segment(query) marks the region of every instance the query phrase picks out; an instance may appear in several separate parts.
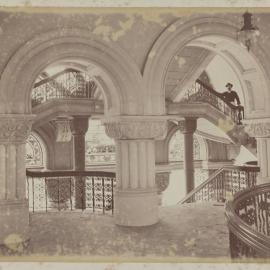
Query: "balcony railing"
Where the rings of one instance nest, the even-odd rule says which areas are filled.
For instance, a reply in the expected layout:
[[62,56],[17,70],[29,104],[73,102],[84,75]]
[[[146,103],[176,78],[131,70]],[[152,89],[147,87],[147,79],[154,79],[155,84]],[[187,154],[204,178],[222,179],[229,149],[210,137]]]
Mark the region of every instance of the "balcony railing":
[[259,185],[249,189],[237,193],[232,201],[227,202],[226,207],[226,217],[229,230],[230,249],[231,257],[235,259],[256,258],[270,258],[270,185],[268,182],[267,184]]
[[89,99],[93,98],[93,95],[97,88],[97,84],[93,80],[88,74],[69,68],[52,76],[40,81],[35,83],[34,87],[32,91],[32,107],[36,106],[49,100],[60,99],[79,99],[77,98]]
[[218,170],[214,173],[204,182],[192,191],[185,196],[178,204],[207,201],[224,202],[232,198],[234,194],[241,190],[255,186],[256,182],[256,178],[259,171],[259,167],[255,166],[227,166]]
[[200,102],[207,103],[211,105],[224,114],[232,119],[233,122],[239,125],[244,117],[244,107],[242,106],[236,106],[230,103],[226,102],[226,101],[221,95],[221,94],[216,91],[211,87],[198,79],[197,79],[195,83],[193,84],[191,88],[186,91],[184,96],[181,101],[181,102],[186,103],[195,103]]
[[113,213],[114,207],[114,197],[113,193],[116,183],[115,173],[95,171],[31,171],[27,170],[26,174],[27,178],[27,197],[29,200],[29,210],[33,212],[42,211],[48,212],[49,211],[63,211],[80,209],[81,210],[90,210],[94,212],[109,213]]

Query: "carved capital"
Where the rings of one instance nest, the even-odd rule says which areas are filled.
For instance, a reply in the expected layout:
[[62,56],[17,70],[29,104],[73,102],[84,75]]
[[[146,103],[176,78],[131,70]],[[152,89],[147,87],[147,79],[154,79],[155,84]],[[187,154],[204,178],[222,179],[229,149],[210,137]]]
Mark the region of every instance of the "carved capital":
[[0,115],[0,143],[25,143],[28,136],[29,136],[34,117],[34,115],[29,115],[9,114],[2,114],[4,115]]
[[195,118],[185,118],[187,119],[178,122],[179,129],[181,132],[182,133],[194,133],[196,131],[197,127],[197,119]]
[[106,134],[110,137],[116,139],[162,139],[166,137],[167,131],[167,121],[153,118],[151,119],[144,119],[142,115],[141,119],[137,118],[123,118],[115,120],[108,120],[103,122],[105,126]]
[[269,120],[267,121],[254,120],[246,123],[245,129],[248,134],[252,137],[257,137],[255,138],[264,137],[270,137],[270,122]]
[[72,134],[75,135],[85,135],[88,129],[89,116],[74,116],[72,120],[70,120],[70,129]]
[[70,119],[66,118],[58,118],[52,121],[54,126],[55,126],[56,132],[56,142],[67,142],[71,140],[72,138],[72,136],[70,126]]
[[156,173],[155,177],[155,181],[157,189],[158,194],[160,194],[166,190],[168,188],[169,184],[170,172],[159,172],[161,173]]

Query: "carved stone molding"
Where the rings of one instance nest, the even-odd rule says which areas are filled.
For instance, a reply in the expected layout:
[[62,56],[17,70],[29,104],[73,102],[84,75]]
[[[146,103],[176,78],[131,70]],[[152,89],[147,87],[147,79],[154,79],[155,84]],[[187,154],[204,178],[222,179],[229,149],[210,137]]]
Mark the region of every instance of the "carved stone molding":
[[197,119],[195,118],[185,118],[187,119],[178,122],[179,129],[181,132],[182,133],[194,133],[196,131],[197,127]]
[[116,139],[164,139],[167,134],[167,120],[147,119],[143,119],[143,115],[140,120],[137,118],[127,118],[115,121],[106,121],[104,122],[106,134],[110,137]]
[[248,122],[245,127],[246,132],[252,137],[257,137],[255,138],[262,137],[270,137],[270,121],[261,121],[260,123],[260,120],[253,120],[252,122]]
[[28,136],[29,136],[31,129],[32,124],[34,119],[34,115],[29,115],[9,114],[2,114],[4,115],[0,115],[0,143],[25,143]]
[[169,184],[170,172],[159,172],[161,173],[156,173],[155,177],[155,181],[157,189],[158,194],[160,194],[166,190],[168,188]]
[[56,132],[56,142],[67,142],[71,141],[72,137],[72,135],[70,127],[70,121],[72,120],[65,118],[67,119],[59,118],[54,120],[53,121],[53,125],[55,126]]

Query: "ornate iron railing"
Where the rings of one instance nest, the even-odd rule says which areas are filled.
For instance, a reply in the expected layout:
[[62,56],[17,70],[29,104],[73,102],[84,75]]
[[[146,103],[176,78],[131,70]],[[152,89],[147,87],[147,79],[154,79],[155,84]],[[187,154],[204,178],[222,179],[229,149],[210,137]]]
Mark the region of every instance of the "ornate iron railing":
[[115,173],[95,171],[32,171],[26,170],[27,182],[27,186],[26,195],[29,201],[29,210],[33,212],[40,211],[60,211],[80,209],[83,210],[91,210],[94,212],[113,213],[114,207],[114,194],[113,194],[116,183]]
[[249,189],[237,193],[232,201],[227,202],[225,213],[229,230],[229,235],[231,258],[270,258],[270,185],[268,182],[267,184],[259,185]]
[[191,88],[186,91],[185,94],[181,100],[181,102],[186,103],[191,103],[202,102],[207,103],[213,106],[220,111],[232,119],[233,122],[237,124],[242,124],[241,121],[244,117],[244,107],[239,105],[240,106],[236,106],[230,103],[226,102],[226,101],[222,96],[221,94],[216,91],[211,87],[198,79],[197,79],[195,83],[193,84]]
[[220,169],[215,172],[204,182],[192,191],[185,196],[178,204],[188,203],[202,201],[209,201],[224,202],[227,200],[231,199],[234,194],[239,191],[253,186],[256,184],[256,178],[259,171],[259,167],[255,166],[227,166]]
[[52,76],[38,82],[34,84],[34,87],[32,91],[32,107],[36,106],[49,100],[58,99],[76,99],[78,98],[89,99],[93,98],[93,95],[97,88],[97,85],[94,81],[88,74],[69,68]]

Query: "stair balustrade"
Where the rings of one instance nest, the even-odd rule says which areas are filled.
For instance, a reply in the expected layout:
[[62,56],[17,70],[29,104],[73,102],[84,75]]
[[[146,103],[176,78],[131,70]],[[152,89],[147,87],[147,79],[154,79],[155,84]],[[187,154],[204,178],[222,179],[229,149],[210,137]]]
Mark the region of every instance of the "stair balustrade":
[[233,259],[262,258],[270,258],[270,183],[259,185],[242,191],[235,194],[232,201],[227,202],[225,210],[225,214],[229,231],[230,252]]
[[189,193],[180,201],[177,203],[180,204],[198,202],[206,201],[223,202],[227,200],[231,199],[234,194],[239,191],[256,185],[256,178],[259,171],[259,167],[255,166],[227,166],[219,169],[215,172],[204,182]]
[[32,107],[34,107],[45,102],[49,100],[60,99],[76,99],[80,98],[85,99],[89,99],[93,98],[93,95],[97,88],[97,84],[93,80],[88,74],[69,68],[56,74],[52,76],[35,83],[32,92]]
[[180,102],[185,103],[207,103],[214,107],[221,112],[232,119],[232,121],[238,125],[242,124],[242,122],[241,122],[244,117],[244,107],[239,105],[240,106],[237,106],[227,102],[226,101],[222,96],[221,93],[220,93],[215,90],[210,86],[201,81],[202,80],[197,79],[195,83],[186,91],[183,97]]

